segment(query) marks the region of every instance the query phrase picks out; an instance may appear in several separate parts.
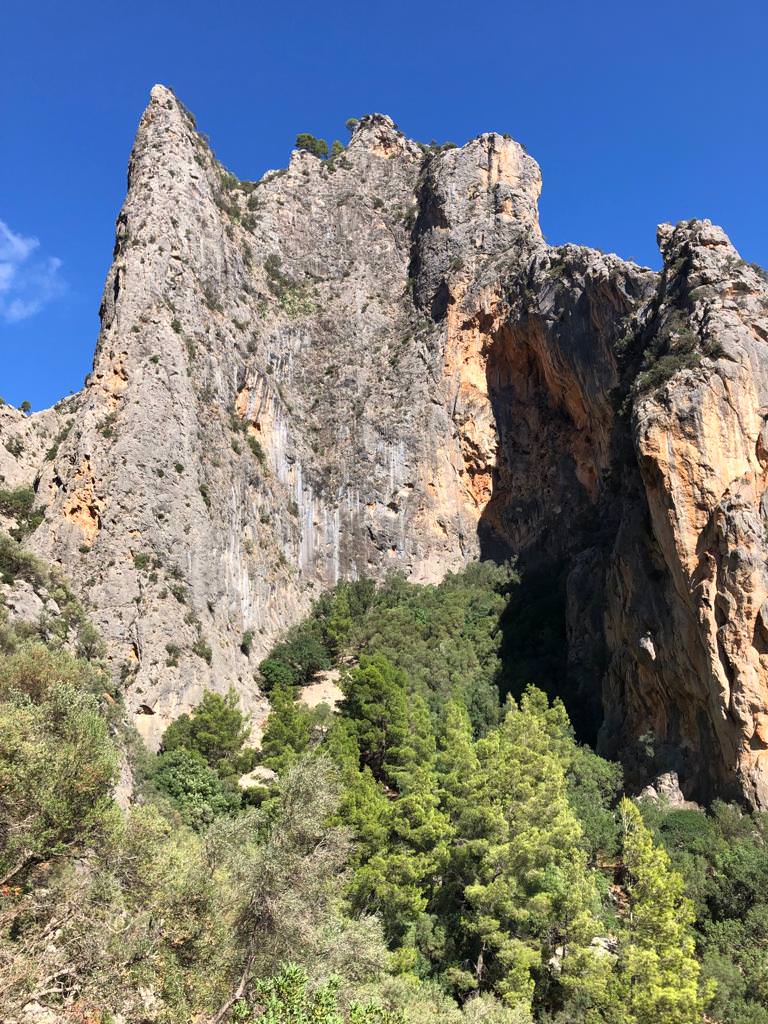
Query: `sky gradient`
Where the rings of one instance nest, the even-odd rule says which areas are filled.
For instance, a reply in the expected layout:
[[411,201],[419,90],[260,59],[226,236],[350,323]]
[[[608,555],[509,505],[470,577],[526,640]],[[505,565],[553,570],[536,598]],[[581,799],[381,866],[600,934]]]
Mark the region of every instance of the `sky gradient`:
[[278,3],[136,1],[120,7],[84,0],[67,3],[6,1],[0,27],[0,352],[3,368],[0,396],[42,408],[80,386],[90,367],[98,330],[98,306],[112,251],[114,223],[124,196],[127,161],[139,117],[155,81],[169,85],[194,114],[222,162],[241,178],[258,178],[268,168],[285,166],[297,132],[345,140],[344,120],[373,110],[388,113],[414,139],[462,142],[485,130],[507,132],[526,145],[543,169],[541,220],[547,241],[586,243],[657,268],[655,229],[659,222],[706,216],[724,227],[745,259],[768,265],[768,136],[766,132],[768,5],[762,0],[639,3],[489,0],[479,6],[445,0],[318,4],[295,0]]

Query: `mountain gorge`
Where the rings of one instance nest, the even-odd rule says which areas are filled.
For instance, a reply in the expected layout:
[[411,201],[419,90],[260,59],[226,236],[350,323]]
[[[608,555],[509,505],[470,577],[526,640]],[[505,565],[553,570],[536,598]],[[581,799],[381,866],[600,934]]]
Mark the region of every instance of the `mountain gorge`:
[[256,666],[284,630],[302,618],[323,591],[340,581],[403,571],[413,582],[436,582],[475,559],[516,560],[523,579],[552,592],[548,607],[563,638],[562,673],[548,688],[562,695],[580,731],[623,765],[632,788],[674,771],[687,799],[736,798],[758,809],[768,806],[768,590],[765,494],[768,487],[768,284],[764,271],[743,261],[722,230],[703,220],[660,226],[661,273],[579,245],[548,246],[538,225],[539,167],[520,145],[507,136],[486,133],[460,147],[429,147],[407,140],[385,115],[368,115],[354,125],[349,143],[325,160],[303,149],[258,182],[240,181],[221,166],[191,116],[168,89],[156,85],[139,127],[101,308],[101,328],[92,371],[81,393],[31,417],[0,407],[2,487],[32,486],[42,519],[25,542],[32,551],[60,568],[104,639],[111,672],[144,739],[155,748],[170,721],[198,704],[205,690],[234,690],[257,721],[268,712]]

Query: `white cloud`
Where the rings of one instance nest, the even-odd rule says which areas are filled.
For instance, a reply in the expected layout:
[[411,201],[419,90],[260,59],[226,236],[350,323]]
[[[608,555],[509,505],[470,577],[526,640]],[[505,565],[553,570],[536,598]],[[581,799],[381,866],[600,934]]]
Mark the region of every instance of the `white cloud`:
[[0,220],[0,318],[7,323],[14,323],[35,315],[49,302],[62,294],[66,287],[60,273],[62,261],[55,257],[42,257],[38,252],[40,244],[37,238],[20,235],[11,230],[6,223]]

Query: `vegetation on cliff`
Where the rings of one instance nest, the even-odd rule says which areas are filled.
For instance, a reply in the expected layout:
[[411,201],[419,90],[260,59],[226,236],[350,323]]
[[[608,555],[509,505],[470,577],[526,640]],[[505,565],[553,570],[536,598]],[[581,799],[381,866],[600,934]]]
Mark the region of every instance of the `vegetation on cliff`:
[[[414,586],[395,576],[378,589],[368,581],[342,584],[318,602],[309,618],[280,641],[262,665],[273,702],[260,752],[252,751],[236,697],[206,693],[197,708],[167,729],[159,755],[149,755],[129,729],[89,633],[87,621],[44,567],[7,539],[2,541],[4,590],[31,586],[50,610],[35,623],[0,613],[0,995],[9,1021],[59,1014],[74,1022],[240,1022],[340,1024],[481,1024],[693,1024],[707,1018],[727,1024],[768,1021],[764,946],[768,896],[765,818],[718,803],[707,813],[623,798],[620,769],[577,742],[563,706],[531,685],[499,702],[501,621],[518,577],[512,568],[477,564],[435,586]],[[337,666],[344,696],[337,709],[306,707],[295,698],[317,668]],[[129,761],[135,778],[134,799],[116,804],[113,787]],[[236,780],[262,762],[263,786],[241,790]],[[52,615],[49,597],[58,586],[60,608]]]

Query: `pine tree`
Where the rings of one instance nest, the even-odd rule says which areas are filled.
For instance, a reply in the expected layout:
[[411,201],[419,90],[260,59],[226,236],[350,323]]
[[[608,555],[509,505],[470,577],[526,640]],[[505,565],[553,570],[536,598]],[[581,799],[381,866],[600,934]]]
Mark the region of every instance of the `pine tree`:
[[506,834],[506,822],[500,805],[490,799],[487,774],[481,766],[472,732],[470,717],[463,703],[449,702],[444,711],[436,763],[441,801],[452,827],[451,839],[443,883],[436,901],[436,910],[446,937],[444,979],[451,988],[463,994],[479,986],[477,971],[467,970],[466,964],[478,964],[481,947],[466,915],[465,889],[476,881],[484,857],[488,855],[491,845]]
[[329,613],[324,625],[326,639],[331,651],[337,658],[342,657],[346,654],[354,628],[354,624],[350,605],[349,588],[345,583],[338,587],[331,600]]
[[683,879],[671,867],[667,853],[655,845],[636,805],[624,797],[619,806],[622,828],[624,865],[628,878],[629,911],[626,934],[622,941],[617,979],[613,994],[613,1002],[625,1008],[622,1024],[696,1024],[702,1019],[705,993],[700,992],[699,980],[700,968],[696,960],[691,929],[694,919],[693,904],[685,897]]
[[353,724],[345,719],[337,718],[326,736],[323,749],[339,768],[342,790],[337,817],[338,822],[352,829],[356,842],[353,854],[353,866],[359,865],[384,846],[387,838],[389,803],[382,786],[375,780],[369,766],[360,767],[360,753]]
[[261,762],[281,776],[292,765],[293,765],[308,748],[311,734],[311,716],[308,709],[295,701],[293,688],[279,684],[270,694],[271,711],[267,720],[261,743]]
[[428,954],[434,923],[429,912],[447,858],[450,824],[441,809],[435,765],[435,740],[428,709],[422,697],[411,695],[406,711],[406,719],[398,733],[398,743],[387,747],[382,773],[397,791],[388,808],[386,841],[357,872],[358,893],[367,893],[367,905],[380,913],[389,941],[401,950],[400,963],[402,967],[415,967],[420,954]]
[[382,653],[371,656],[361,655],[359,666],[341,681],[345,697],[339,710],[353,725],[363,764],[368,765],[376,778],[392,784],[384,768],[391,748],[400,748],[407,741],[408,727],[408,700],[406,696],[406,677]]
[[162,739],[162,749],[166,752],[184,748],[198,752],[212,768],[216,768],[224,761],[236,755],[241,749],[249,733],[248,720],[239,709],[237,693],[231,688],[225,697],[212,691],[205,691],[201,701],[193,710],[191,715],[183,714],[170,724]]
[[536,974],[545,973],[545,965],[554,955],[561,961],[560,973],[567,973],[575,952],[585,949],[596,930],[593,913],[597,903],[596,891],[587,870],[581,827],[569,803],[563,765],[548,740],[546,699],[533,692],[518,706],[511,700],[502,726],[476,745],[481,766],[488,778],[488,799],[503,816],[503,829],[491,829],[478,869],[477,880],[464,890],[469,905],[468,928],[476,937],[479,949],[474,969],[479,985],[492,988],[512,1005],[531,1006]]

